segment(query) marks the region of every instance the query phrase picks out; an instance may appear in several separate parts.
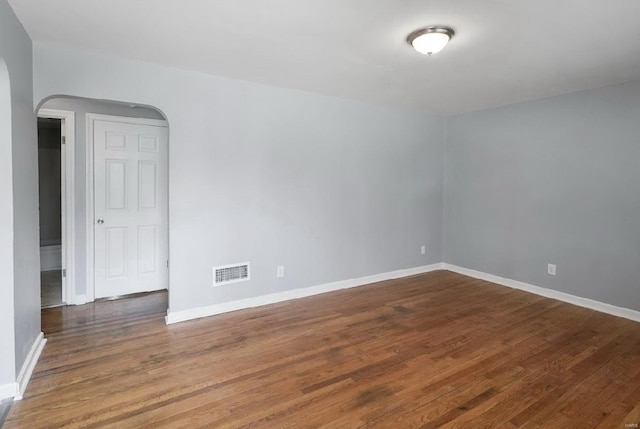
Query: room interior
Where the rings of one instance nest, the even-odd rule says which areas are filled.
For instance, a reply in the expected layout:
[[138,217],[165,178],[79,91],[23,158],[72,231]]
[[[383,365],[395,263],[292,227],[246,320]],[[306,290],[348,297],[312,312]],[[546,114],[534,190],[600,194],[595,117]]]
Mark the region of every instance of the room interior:
[[[639,283],[640,145],[640,5],[630,0],[516,3],[471,1],[321,2],[163,2],[57,2],[0,0],[0,156],[4,205],[0,212],[1,316],[4,329],[0,335],[0,399],[15,398],[5,422],[8,427],[43,427],[53,419],[68,425],[176,426],[217,423],[219,427],[286,425],[333,426],[429,426],[491,424],[503,427],[621,426],[640,422],[640,290]],[[119,301],[94,302],[86,257],[90,205],[81,205],[88,192],[88,112],[167,121],[169,133],[168,161],[169,291]],[[40,253],[43,201],[39,200],[37,114],[42,107],[75,112],[76,258],[68,274],[74,279],[67,306],[40,312]],[[73,388],[89,398],[108,398],[102,406],[81,408],[47,402],[47,395],[74,403]],[[113,372],[123,390],[99,391],[100,375]],[[413,37],[436,34],[438,46],[424,46]],[[281,393],[251,408],[246,401],[277,391]],[[242,278],[216,284],[217,276],[243,272]],[[153,401],[143,395],[153,387],[161,390]],[[132,368],[144,368],[149,377],[137,379]],[[615,28],[615,40],[595,30]],[[194,353],[170,347],[187,343]],[[99,105],[128,111],[101,112]],[[96,364],[91,375],[78,370]],[[72,339],[87,334],[81,346]]]

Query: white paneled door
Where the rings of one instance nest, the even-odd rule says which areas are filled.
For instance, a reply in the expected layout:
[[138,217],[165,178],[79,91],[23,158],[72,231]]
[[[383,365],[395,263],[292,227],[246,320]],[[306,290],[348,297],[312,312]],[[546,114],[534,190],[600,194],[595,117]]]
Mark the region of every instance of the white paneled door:
[[94,160],[94,262],[95,298],[111,297],[168,288],[168,128],[164,126],[132,123],[125,119],[121,122],[115,120],[93,120]]

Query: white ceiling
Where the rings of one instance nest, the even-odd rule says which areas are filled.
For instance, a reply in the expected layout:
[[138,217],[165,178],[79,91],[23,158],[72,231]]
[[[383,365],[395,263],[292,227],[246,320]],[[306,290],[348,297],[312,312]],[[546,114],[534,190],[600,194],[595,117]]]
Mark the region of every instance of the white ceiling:
[[[627,81],[640,79],[640,0],[101,0],[8,0],[34,41],[50,41],[114,55],[323,94],[449,114],[471,111]],[[405,41],[406,35],[420,26],[442,24],[452,26],[458,32],[446,49],[431,58],[416,54]]]

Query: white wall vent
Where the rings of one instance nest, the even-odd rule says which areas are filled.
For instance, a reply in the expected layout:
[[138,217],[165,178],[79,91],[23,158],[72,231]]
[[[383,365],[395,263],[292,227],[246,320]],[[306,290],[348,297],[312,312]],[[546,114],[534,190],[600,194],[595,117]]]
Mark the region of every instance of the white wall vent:
[[246,263],[234,264],[215,267],[213,269],[213,285],[216,286],[233,283],[244,281],[248,281],[250,278],[250,265],[247,261]]

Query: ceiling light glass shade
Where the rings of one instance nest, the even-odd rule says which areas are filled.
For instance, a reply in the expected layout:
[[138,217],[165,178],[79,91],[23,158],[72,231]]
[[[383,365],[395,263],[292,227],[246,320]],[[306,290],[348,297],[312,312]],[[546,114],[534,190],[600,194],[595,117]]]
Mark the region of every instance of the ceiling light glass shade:
[[415,31],[410,34],[407,39],[408,43],[412,45],[414,49],[420,53],[427,55],[432,55],[442,50],[450,40],[454,33],[453,29],[446,27],[429,27]]

